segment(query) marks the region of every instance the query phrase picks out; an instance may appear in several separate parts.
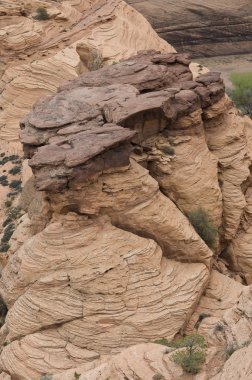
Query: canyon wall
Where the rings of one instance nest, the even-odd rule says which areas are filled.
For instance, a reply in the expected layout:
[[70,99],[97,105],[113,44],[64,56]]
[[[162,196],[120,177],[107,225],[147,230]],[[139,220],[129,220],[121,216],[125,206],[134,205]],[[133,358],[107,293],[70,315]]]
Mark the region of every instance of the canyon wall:
[[168,0],[127,0],[128,3],[133,6],[148,19],[160,36],[171,44],[180,52],[186,52],[190,53],[195,57],[201,57],[221,55],[251,53],[252,49],[252,5],[250,0],[226,0],[222,1],[214,0],[210,1],[202,0],[180,0],[176,1]]

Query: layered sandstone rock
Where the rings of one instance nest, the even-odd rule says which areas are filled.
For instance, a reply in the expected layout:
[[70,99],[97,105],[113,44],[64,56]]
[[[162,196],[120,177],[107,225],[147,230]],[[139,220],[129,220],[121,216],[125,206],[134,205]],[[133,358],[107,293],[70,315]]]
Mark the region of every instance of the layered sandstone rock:
[[238,110],[234,108],[228,99],[222,99],[213,107],[205,111],[204,115],[205,123],[204,123],[206,135],[207,143],[211,151],[218,159],[220,183],[223,197],[223,224],[224,238],[229,241],[233,239],[237,233],[243,212],[246,205],[245,196],[242,186],[250,175],[251,155],[251,149],[247,142],[248,138],[246,128],[246,119],[240,115]]
[[[8,307],[8,313],[0,332],[0,340],[3,346],[0,357],[1,380],[40,380],[41,376],[52,374],[54,380],[79,378],[88,380],[132,378],[132,373],[144,380],[162,376],[172,380],[186,377],[179,366],[175,365],[164,347],[152,343],[156,338],[171,338],[195,329],[206,336],[210,344],[205,371],[200,376],[205,379],[216,374],[225,361],[225,347],[239,348],[251,341],[251,289],[211,269],[213,264],[219,269],[218,254],[232,241],[225,253],[232,270],[244,272],[235,278],[249,278],[249,258],[239,241],[250,228],[250,211],[252,135],[248,122],[233,107],[225,96],[223,81],[218,73],[206,73],[193,78],[188,55],[175,53],[169,45],[161,41],[139,14],[119,0],[74,1],[58,3],[43,2],[52,19],[41,23],[32,18],[35,9],[25,1],[16,8],[11,3],[11,15],[15,14],[16,26],[6,15],[0,35],[3,61],[7,68],[2,78],[2,122],[1,138],[9,139],[5,132],[11,133],[15,142],[17,134],[17,120],[40,95],[54,94],[39,100],[21,124],[21,140],[35,178],[23,167],[24,188],[20,203],[25,211],[10,241],[10,247],[0,279],[0,293]],[[204,208],[215,228],[219,228],[219,242],[211,251],[187,219],[189,212]],[[23,6],[29,15],[23,19]],[[14,63],[18,57],[22,65]]]
[[242,0],[238,2],[235,0],[226,0],[222,1],[214,0],[210,2],[205,0],[179,0],[175,2],[171,0],[127,0],[128,3],[133,6],[147,18],[159,35],[170,43],[179,51],[191,52],[196,57],[209,55],[207,56],[223,55],[232,54],[251,53],[251,47],[252,25],[251,19],[252,11],[252,5],[250,0]]
[[252,364],[251,360],[252,354],[252,344],[247,345],[249,346],[240,349],[233,353],[231,357],[227,361],[224,366],[223,370],[217,375],[212,380],[234,380],[238,379],[251,380],[252,378]]
[[[18,133],[18,125],[20,120],[30,109],[36,100],[42,96],[55,92],[59,86],[67,81],[76,77],[82,72],[98,68],[104,63],[116,61],[122,58],[126,58],[139,50],[155,48],[165,51],[175,51],[172,47],[158,37],[144,18],[137,12],[120,0],[99,1],[91,2],[87,0],[73,1],[59,3],[38,1],[31,4],[26,1],[20,3],[3,0],[0,5],[0,11],[3,15],[0,22],[0,34],[2,78],[0,84],[1,91],[0,102],[0,125],[2,146],[6,149],[8,143],[11,149],[17,149]],[[45,6],[52,18],[46,21],[39,21],[33,18],[33,11],[39,6]],[[123,23],[124,29],[120,28]]]
[[[164,336],[171,338],[182,328],[188,319],[204,288],[208,277],[208,272],[203,264],[182,264],[162,257],[161,249],[154,241],[142,238],[114,227],[105,219],[89,219],[68,214],[52,223],[41,233],[28,240],[9,261],[2,273],[1,284],[1,292],[9,308],[8,314],[2,335],[10,343],[4,349],[1,355],[1,367],[13,376],[20,376],[19,379],[38,378],[41,373],[54,373],[96,359],[99,355],[119,352],[122,348],[145,341],[151,341]],[[56,356],[52,355],[48,362],[48,354],[53,349]],[[37,353],[36,358],[31,354],[35,349]],[[57,354],[61,362],[55,362]]]
[[163,346],[149,343],[150,344],[143,344],[131,347],[125,350],[120,354],[114,357],[110,361],[105,361],[94,369],[84,372],[82,367],[78,367],[75,369],[70,371],[66,371],[60,374],[53,376],[53,380],[71,380],[75,373],[80,374],[79,380],[106,380],[110,378],[114,380],[123,380],[126,378],[131,379],[133,375],[136,379],[136,375],[139,380],[152,379],[159,375],[156,379],[176,380],[183,377],[183,370],[173,362]]
[[214,345],[216,344],[215,337],[213,333],[216,329],[216,325],[226,312],[235,305],[242,291],[245,287],[240,283],[214,270],[211,273],[210,281],[206,290],[201,298],[199,303],[187,327],[188,332],[196,331],[200,334],[206,336],[208,342]]

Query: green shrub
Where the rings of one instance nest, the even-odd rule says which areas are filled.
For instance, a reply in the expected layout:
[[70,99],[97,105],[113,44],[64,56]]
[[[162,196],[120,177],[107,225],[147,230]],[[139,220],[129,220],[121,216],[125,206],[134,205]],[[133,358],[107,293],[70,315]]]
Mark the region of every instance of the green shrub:
[[154,343],[166,346],[171,346],[171,343],[165,338],[160,338],[162,339],[155,340]]
[[15,225],[12,223],[10,224],[8,224],[4,231],[3,238],[2,236],[1,243],[8,243],[15,229]]
[[1,296],[0,298],[0,327],[2,327],[5,321],[6,316],[8,311],[7,307],[3,299],[2,298]]
[[13,175],[15,175],[21,172],[21,167],[19,166],[14,166],[13,168],[9,170],[9,173]]
[[80,374],[76,372],[75,371],[74,376],[75,380],[79,380],[79,379],[81,375],[82,374]]
[[3,227],[6,227],[10,222],[11,224],[12,219],[9,217],[7,217],[2,224]]
[[8,210],[7,215],[11,220],[15,220],[19,218],[22,214],[21,208],[19,207],[10,207]]
[[42,375],[40,378],[40,380],[52,380],[53,376],[50,374],[44,374],[46,375]]
[[162,151],[167,155],[171,155],[172,157],[175,153],[175,150],[171,147],[168,146],[162,149]]
[[213,248],[215,244],[218,233],[218,229],[214,226],[210,220],[207,212],[201,208],[198,209],[194,211],[193,211],[188,214],[188,217],[191,223],[197,232],[200,236],[210,248]]
[[0,246],[0,252],[7,252],[8,251],[10,247],[9,243],[1,243]]
[[12,200],[8,199],[5,201],[5,207],[7,208],[11,207],[12,203]]
[[158,373],[152,376],[154,377],[151,379],[156,380],[165,380],[164,376],[162,374]]
[[1,177],[0,175],[0,184],[3,186],[8,186],[8,180],[6,175],[2,175]]
[[21,163],[20,157],[17,155],[13,155],[9,156],[4,156],[2,160],[0,160],[0,165],[4,165],[6,163],[10,161],[14,163]]
[[37,16],[36,14],[35,19],[40,20],[48,20],[50,18],[46,9],[42,7],[40,7],[36,9]]
[[21,180],[12,180],[9,185],[9,187],[18,191],[22,190],[21,189],[21,184],[22,184]]
[[234,86],[234,89],[228,92],[229,95],[236,105],[242,112],[242,113],[252,117],[252,72],[249,72],[245,73],[233,73],[229,76]]
[[206,343],[204,337],[198,334],[191,334],[174,342],[174,347],[182,349],[174,353],[171,358],[176,364],[180,365],[185,372],[193,374],[197,374],[201,370],[202,366],[205,362],[206,358],[205,347],[206,349]]

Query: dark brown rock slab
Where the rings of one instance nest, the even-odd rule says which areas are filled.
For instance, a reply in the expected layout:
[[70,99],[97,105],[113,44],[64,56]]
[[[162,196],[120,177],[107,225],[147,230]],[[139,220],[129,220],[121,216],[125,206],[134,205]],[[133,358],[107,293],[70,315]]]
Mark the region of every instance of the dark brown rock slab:
[[[203,109],[211,106],[224,96],[224,87],[223,82],[218,73],[209,73],[202,75],[193,81],[191,73],[188,66],[190,61],[187,55],[174,53],[162,54],[159,51],[142,52],[126,61],[85,74],[60,89],[57,94],[43,99],[37,103],[21,124],[21,139],[26,157],[30,158],[30,165],[34,171],[36,187],[40,190],[61,191],[76,186],[82,181],[92,181],[105,171],[129,165],[129,157],[134,146],[142,144],[148,137],[166,130],[176,131],[194,127],[193,118],[197,114],[195,125],[201,126],[200,120]],[[192,125],[182,121],[188,116],[192,121]]]
[[73,88],[80,87],[98,87],[107,86],[113,84],[131,84],[141,92],[148,91],[154,91],[174,86],[175,84],[192,79],[192,74],[189,68],[190,60],[188,54],[168,53],[162,54],[155,51],[149,51],[145,52],[142,52],[128,59],[110,66],[106,66],[97,71],[83,74],[79,77],[67,84],[60,87],[59,92]]

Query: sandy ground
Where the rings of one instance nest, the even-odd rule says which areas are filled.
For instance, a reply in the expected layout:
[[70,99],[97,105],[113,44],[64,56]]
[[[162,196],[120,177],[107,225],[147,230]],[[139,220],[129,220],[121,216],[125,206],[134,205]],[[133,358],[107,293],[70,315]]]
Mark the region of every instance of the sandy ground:
[[197,62],[208,68],[213,71],[217,71],[221,72],[227,88],[232,88],[232,84],[229,77],[232,72],[252,72],[252,54],[247,54],[245,55],[222,56],[217,57],[205,58],[197,59]]

